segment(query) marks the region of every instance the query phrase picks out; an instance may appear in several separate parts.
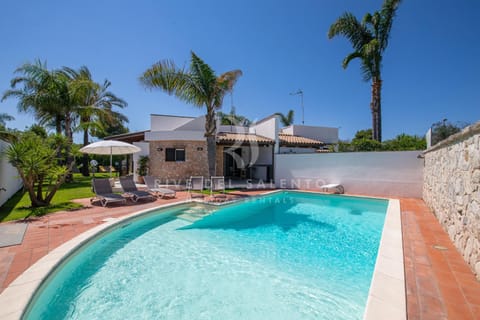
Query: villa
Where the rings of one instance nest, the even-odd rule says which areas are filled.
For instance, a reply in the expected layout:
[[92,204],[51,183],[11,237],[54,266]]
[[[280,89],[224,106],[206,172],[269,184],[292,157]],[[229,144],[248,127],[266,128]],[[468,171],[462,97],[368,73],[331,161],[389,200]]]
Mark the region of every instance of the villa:
[[[266,181],[272,181],[274,177],[274,154],[328,152],[328,147],[338,142],[338,128],[314,126],[292,125],[281,129],[279,116],[271,115],[249,126],[221,125],[217,119],[216,174],[232,179],[252,179]],[[204,136],[205,116],[195,117],[188,117],[151,114],[150,119],[150,130],[136,132],[107,137],[107,139],[128,142],[138,146],[143,150],[134,155],[134,173],[138,157],[145,155],[149,157],[149,174],[160,178],[165,182],[173,180],[182,181],[190,176],[208,176],[207,147],[206,140]]]
[[[185,191],[177,191],[177,197],[103,208],[95,205],[78,212],[63,212],[34,219],[16,243],[0,248],[0,273],[3,277],[0,298],[0,315],[1,319],[50,318],[70,312],[91,319],[107,314],[120,318],[128,314],[147,314],[147,319],[162,314],[182,312],[198,313],[190,301],[206,299],[201,312],[221,312],[228,319],[254,318],[258,310],[275,318],[295,318],[301,305],[302,318],[354,319],[477,319],[480,306],[480,266],[478,251],[478,218],[480,122],[424,151],[338,153],[323,151],[339,137],[337,128],[294,126],[281,129],[276,116],[271,116],[248,127],[217,126],[217,174],[234,178],[275,179],[276,188],[289,190],[260,191],[238,190],[228,196],[234,198],[231,203],[215,204],[194,201]],[[109,138],[131,142],[141,148],[141,154],[149,156],[151,174],[168,179],[183,179],[190,175],[207,175],[205,139],[203,135],[204,118],[151,115],[151,129]],[[347,195],[333,196],[310,191],[309,182],[319,180],[336,181],[345,184]],[[85,296],[58,294],[80,286],[89,292]],[[300,185],[281,185],[281,180],[302,181]],[[92,266],[96,269],[94,277],[83,276]],[[8,223],[3,226],[19,229],[23,223]],[[240,313],[230,306],[246,306]],[[105,312],[102,308],[114,303],[115,307]],[[90,199],[77,199],[87,207]],[[212,308],[212,301],[223,307]]]

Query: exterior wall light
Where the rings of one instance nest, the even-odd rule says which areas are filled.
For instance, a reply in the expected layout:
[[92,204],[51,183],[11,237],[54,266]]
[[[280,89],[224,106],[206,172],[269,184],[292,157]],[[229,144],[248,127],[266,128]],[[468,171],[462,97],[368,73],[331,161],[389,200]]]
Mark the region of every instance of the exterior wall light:
[[156,150],[159,152],[163,151],[163,148],[162,147],[158,147]]

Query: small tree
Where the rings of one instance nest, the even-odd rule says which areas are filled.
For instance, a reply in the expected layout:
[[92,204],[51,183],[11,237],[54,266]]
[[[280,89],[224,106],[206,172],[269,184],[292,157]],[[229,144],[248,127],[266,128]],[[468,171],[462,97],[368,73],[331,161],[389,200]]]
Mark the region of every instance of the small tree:
[[404,133],[396,136],[394,139],[388,140],[383,142],[383,149],[386,151],[403,151],[412,150],[410,151],[418,150],[422,150],[426,149],[426,141],[424,137],[413,135],[409,135]]
[[58,155],[64,152],[66,142],[64,137],[57,135],[51,135],[46,137],[42,137],[31,131],[28,131],[19,135],[19,138],[12,142],[6,151],[6,155],[9,162],[17,169],[22,180],[25,188],[29,195],[32,207],[40,207],[49,205],[60,185],[64,182],[66,177],[71,171],[73,164],[69,167],[58,165]]
[[457,123],[459,124],[454,124],[446,120],[440,121],[433,124],[431,128],[431,144],[432,146],[454,134],[460,132],[463,128],[467,126],[469,124],[464,123],[464,124]]
[[148,168],[149,157],[147,156],[140,156],[138,162],[137,174],[142,177],[147,175],[149,167]]

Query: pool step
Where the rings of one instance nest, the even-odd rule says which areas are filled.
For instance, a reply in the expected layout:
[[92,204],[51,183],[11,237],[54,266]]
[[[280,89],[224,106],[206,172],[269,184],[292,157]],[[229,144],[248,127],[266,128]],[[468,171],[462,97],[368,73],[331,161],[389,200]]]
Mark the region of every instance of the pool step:
[[180,214],[182,215],[178,215],[177,218],[180,219],[190,222],[194,222],[202,218],[198,216],[194,216],[187,214]]
[[198,220],[211,213],[212,211],[213,210],[208,210],[203,207],[193,207],[182,211],[184,212],[176,217],[190,222],[194,222]]

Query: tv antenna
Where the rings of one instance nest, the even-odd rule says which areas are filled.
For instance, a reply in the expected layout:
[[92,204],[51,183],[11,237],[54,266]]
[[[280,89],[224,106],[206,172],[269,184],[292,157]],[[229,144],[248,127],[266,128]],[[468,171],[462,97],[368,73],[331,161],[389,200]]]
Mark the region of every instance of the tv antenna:
[[295,92],[290,93],[290,95],[300,95],[301,99],[301,103],[302,117],[302,125],[304,125],[304,94],[302,90],[300,89],[299,89]]

